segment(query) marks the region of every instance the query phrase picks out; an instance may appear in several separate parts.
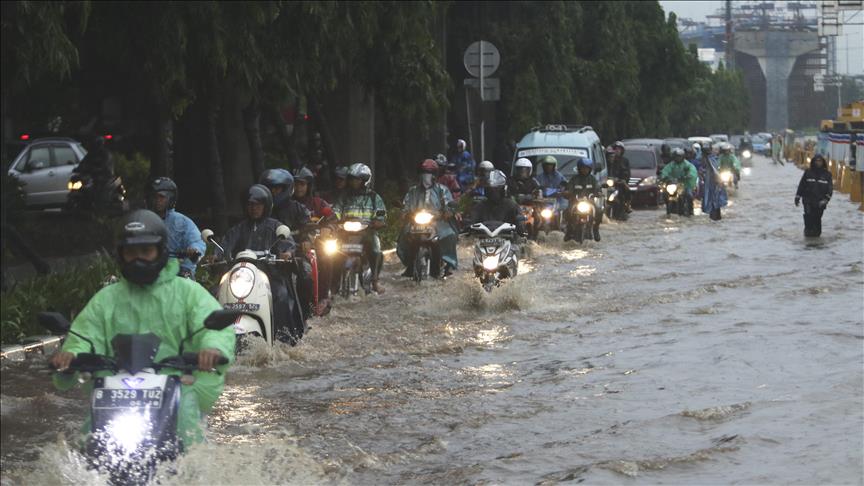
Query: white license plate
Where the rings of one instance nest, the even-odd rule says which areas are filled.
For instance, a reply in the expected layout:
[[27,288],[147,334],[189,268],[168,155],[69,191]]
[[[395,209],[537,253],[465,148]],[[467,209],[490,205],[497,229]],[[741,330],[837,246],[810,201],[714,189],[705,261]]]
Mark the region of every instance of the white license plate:
[[234,303],[227,303],[223,304],[223,308],[227,310],[242,311],[258,311],[260,308],[260,304],[256,303],[242,303],[236,302]]
[[92,408],[97,409],[138,408],[148,407],[153,408],[157,408],[161,407],[163,390],[159,388],[149,389],[103,389],[94,389],[93,402]]
[[342,247],[342,252],[362,253],[363,245],[361,244],[343,244]]

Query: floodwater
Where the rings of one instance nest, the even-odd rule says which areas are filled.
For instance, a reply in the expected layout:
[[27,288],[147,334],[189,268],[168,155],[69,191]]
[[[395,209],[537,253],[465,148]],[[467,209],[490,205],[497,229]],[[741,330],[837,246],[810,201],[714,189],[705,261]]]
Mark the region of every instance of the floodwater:
[[[800,170],[758,158],[719,223],[702,216],[685,219],[657,210],[636,210],[629,222],[604,224],[601,243],[563,243],[559,234],[529,248],[518,278],[486,296],[464,269],[447,281],[416,284],[394,276],[401,268],[386,265],[387,294],[338,303],[331,315],[314,322],[312,331],[298,348],[256,349],[229,372],[226,389],[210,420],[209,443],[194,449],[161,478],[161,484],[548,484],[576,481],[591,484],[862,484],[864,309],[864,215],[839,192],[826,210],[822,239],[804,239],[801,211],[792,205]],[[39,356],[25,362],[2,364],[2,484],[91,484],[100,482],[68,444],[87,411],[82,393],[55,393]],[[466,243],[460,254],[467,263],[470,249]]]

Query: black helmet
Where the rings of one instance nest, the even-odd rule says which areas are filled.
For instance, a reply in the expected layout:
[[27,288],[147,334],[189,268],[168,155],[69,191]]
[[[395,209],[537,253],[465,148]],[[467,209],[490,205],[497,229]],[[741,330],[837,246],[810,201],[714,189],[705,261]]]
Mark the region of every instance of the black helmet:
[[152,205],[152,198],[157,194],[161,194],[167,197],[169,201],[168,204],[168,208],[174,209],[177,201],[178,189],[176,183],[171,179],[167,177],[158,177],[151,182],[149,189],[149,195],[148,200],[151,200],[150,204]]
[[[264,205],[264,214],[262,218],[266,218],[270,216],[273,206],[273,197],[271,192],[267,186],[260,184],[255,184],[248,189],[245,202],[249,202],[260,203]],[[293,176],[292,178],[292,189],[293,187]]]
[[[144,285],[153,283],[167,263],[168,257],[167,247],[168,231],[161,217],[152,211],[142,209],[130,212],[121,220],[117,237],[117,246],[118,258],[123,276],[133,283]],[[151,262],[136,260],[127,263],[122,256],[122,248],[129,246],[143,246],[146,245],[155,245],[159,251],[159,257]]]
[[[278,194],[280,199],[285,197],[289,198],[293,195],[294,187],[294,178],[290,172],[285,169],[278,168],[264,171],[259,178],[259,183],[270,188],[281,186],[284,188],[282,193]],[[284,196],[281,194],[287,194]]]

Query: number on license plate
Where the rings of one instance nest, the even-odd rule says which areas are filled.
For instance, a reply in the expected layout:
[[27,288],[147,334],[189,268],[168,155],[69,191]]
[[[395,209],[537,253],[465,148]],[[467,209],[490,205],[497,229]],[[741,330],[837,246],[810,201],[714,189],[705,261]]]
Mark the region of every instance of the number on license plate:
[[162,389],[158,388],[152,389],[98,389],[94,390],[93,401],[93,409],[132,408],[146,408],[144,407],[156,408],[160,407],[162,402]]
[[355,252],[359,253],[362,252],[362,244],[343,244],[341,249],[345,252]]
[[480,243],[481,246],[491,246],[500,245],[503,241],[499,238],[487,238],[481,240]]
[[223,308],[227,310],[242,311],[258,311],[260,308],[260,304],[256,303],[241,303],[227,303],[223,305]]

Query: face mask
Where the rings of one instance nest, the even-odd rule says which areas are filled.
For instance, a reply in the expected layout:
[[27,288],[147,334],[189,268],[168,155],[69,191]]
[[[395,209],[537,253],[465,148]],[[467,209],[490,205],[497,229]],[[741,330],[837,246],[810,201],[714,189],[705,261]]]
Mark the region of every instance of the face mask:
[[428,188],[432,187],[434,179],[434,175],[433,174],[423,173],[425,174],[421,174],[421,179],[420,177],[421,183],[424,188]]
[[130,262],[121,261],[121,274],[128,280],[133,283],[140,285],[149,285],[156,281],[161,271],[167,263],[167,252],[162,251],[160,257],[151,262],[143,260],[137,259]]

